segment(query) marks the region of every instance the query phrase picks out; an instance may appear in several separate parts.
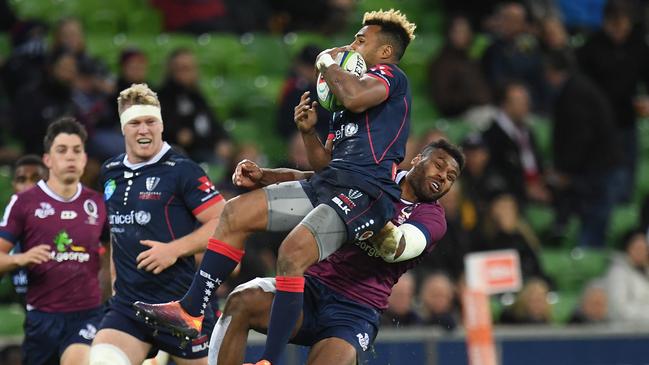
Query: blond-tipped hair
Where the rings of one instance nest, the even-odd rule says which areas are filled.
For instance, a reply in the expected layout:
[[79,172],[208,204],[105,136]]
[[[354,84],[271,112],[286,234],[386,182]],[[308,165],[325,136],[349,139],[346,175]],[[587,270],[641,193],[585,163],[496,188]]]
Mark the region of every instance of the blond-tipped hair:
[[127,107],[134,105],[151,105],[161,107],[156,93],[149,88],[147,84],[143,83],[141,84],[133,84],[128,88],[120,92],[119,96],[117,100],[118,104],[118,112],[121,114]]
[[398,10],[392,9],[385,11],[381,10],[378,11],[366,12],[363,18],[363,26],[376,25],[381,27],[381,33],[387,36],[388,43],[394,48],[394,54],[397,60],[401,59],[407,47],[415,37],[414,32],[416,28],[415,24],[408,21],[405,15]]
[[403,30],[408,37],[409,41],[413,41],[416,37],[414,33],[416,28],[416,24],[409,22],[405,14],[401,13],[400,10],[391,9],[387,11],[379,10],[380,11],[365,12],[363,19],[363,25],[367,25],[367,23],[391,23],[398,26],[403,29]]

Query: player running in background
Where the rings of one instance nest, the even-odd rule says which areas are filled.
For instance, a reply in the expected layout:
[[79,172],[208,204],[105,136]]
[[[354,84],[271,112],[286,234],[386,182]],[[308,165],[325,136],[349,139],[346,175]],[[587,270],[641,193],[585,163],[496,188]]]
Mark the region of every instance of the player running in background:
[[281,183],[241,195],[227,203],[222,218],[209,244],[205,257],[190,289],[180,301],[155,305],[136,302],[136,308],[154,320],[158,326],[166,326],[184,334],[195,335],[200,329],[202,305],[210,300],[210,295],[229,275],[241,259],[246,238],[254,231],[291,231],[280,246],[277,265],[277,290],[274,301],[264,359],[275,361],[283,351],[302,307],[305,270],[311,265],[326,258],[346,242],[369,237],[380,230],[393,215],[393,201],[399,200],[400,190],[393,180],[397,165],[402,161],[409,129],[410,95],[407,76],[396,66],[412,38],[415,27],[398,10],[365,13],[362,27],[349,47],[362,55],[370,69],[361,79],[345,72],[332,60],[339,48],[322,53],[317,60],[317,65],[339,101],[345,106],[346,110],[335,114],[330,124],[330,134],[324,146],[317,136],[315,106],[305,94],[296,109],[296,122],[308,150],[310,164],[317,172],[307,181]]
[[209,334],[215,321],[213,310],[206,304],[206,326],[199,338],[187,344],[165,331],[156,331],[136,319],[132,306],[136,300],[159,301],[178,300],[187,291],[196,270],[195,253],[203,252],[209,235],[213,232],[224,205],[223,199],[204,172],[197,164],[175,151],[162,139],[163,123],[160,112],[160,104],[155,93],[143,84],[136,84],[121,92],[118,99],[121,127],[125,138],[126,152],[106,161],[102,168],[102,177],[111,230],[111,240],[115,272],[114,295],[91,350],[90,365],[108,364],[117,365],[139,364],[159,349],[169,353],[177,364],[206,364]]
[[[454,146],[442,140],[428,144],[412,162],[413,166],[410,171],[401,171],[396,178],[402,189],[401,200],[395,204],[395,215],[382,233],[365,241],[345,245],[326,259],[311,267],[306,273],[305,300],[300,317],[293,331],[291,342],[311,347],[307,364],[354,364],[358,354],[370,348],[378,331],[380,314],[387,308],[392,287],[403,273],[417,265],[432,249],[445,233],[446,223],[443,209],[437,200],[445,194],[456,180],[464,163],[464,155]],[[261,332],[267,331],[276,284],[274,278],[257,278],[236,288],[230,295],[212,335],[209,360],[210,365],[242,364],[248,333],[251,328]],[[274,169],[260,169],[249,160],[239,164],[233,179],[236,185],[250,188],[276,182],[288,174],[278,175]],[[293,174],[298,178],[305,177],[297,171]]]
[[[41,180],[46,180],[48,173],[47,168],[40,157],[36,155],[24,155],[15,162],[11,183],[14,195],[20,193],[33,187]],[[26,305],[25,298],[28,285],[28,270],[24,268],[21,268],[11,273],[12,283],[16,292],[20,299],[21,304]],[[15,242],[10,254],[14,255],[21,254],[22,250],[20,242]]]
[[[54,364],[73,365],[87,363],[90,346],[102,317],[100,282],[100,245],[107,228],[105,207],[100,194],[83,186],[80,182],[87,159],[84,146],[87,135],[83,126],[71,118],[62,118],[49,125],[44,141],[44,153],[43,160],[49,171],[48,179],[38,181],[37,186],[12,196],[0,225],[0,272],[6,272],[21,267],[27,268],[29,279],[26,301],[25,338],[23,344],[23,364]],[[13,255],[7,255],[14,243],[21,242],[24,253]]]

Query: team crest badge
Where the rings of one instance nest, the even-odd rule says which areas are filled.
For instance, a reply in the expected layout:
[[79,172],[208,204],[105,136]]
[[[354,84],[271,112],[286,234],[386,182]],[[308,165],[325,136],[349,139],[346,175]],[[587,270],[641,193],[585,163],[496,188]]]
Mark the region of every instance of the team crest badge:
[[366,333],[359,333],[356,335],[360,345],[363,350],[363,351],[367,351],[370,342],[369,335]]
[[148,177],[146,180],[145,185],[147,190],[149,191],[153,191],[157,186],[160,181],[160,178],[158,177]]

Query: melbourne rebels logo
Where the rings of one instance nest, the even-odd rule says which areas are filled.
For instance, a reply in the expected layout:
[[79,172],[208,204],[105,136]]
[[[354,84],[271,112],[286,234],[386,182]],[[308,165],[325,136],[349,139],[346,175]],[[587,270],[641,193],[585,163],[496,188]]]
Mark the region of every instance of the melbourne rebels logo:
[[157,186],[160,181],[160,178],[158,177],[149,177],[146,179],[145,186],[148,191],[153,191]]

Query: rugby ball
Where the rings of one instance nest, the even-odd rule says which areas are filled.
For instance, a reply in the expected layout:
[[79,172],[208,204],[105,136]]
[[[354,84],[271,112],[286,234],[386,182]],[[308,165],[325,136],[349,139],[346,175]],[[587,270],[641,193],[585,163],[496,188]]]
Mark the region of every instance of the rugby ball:
[[[367,68],[364,60],[359,53],[350,50],[350,51],[339,52],[334,61],[345,71],[360,77],[366,72]],[[337,101],[335,95],[330,90],[322,74],[318,74],[317,87],[318,100],[321,106],[328,110],[333,112],[341,110],[344,108],[342,104]]]

